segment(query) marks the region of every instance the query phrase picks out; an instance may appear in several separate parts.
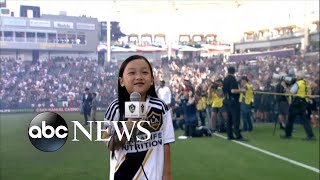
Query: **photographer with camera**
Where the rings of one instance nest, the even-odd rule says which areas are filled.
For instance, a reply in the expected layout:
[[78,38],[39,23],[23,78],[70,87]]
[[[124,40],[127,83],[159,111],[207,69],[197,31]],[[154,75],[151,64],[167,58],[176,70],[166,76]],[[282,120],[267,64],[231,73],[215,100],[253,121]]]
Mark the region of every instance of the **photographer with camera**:
[[[287,119],[289,108],[289,104],[288,97],[286,96],[276,96],[276,100],[278,104],[278,120],[280,124],[280,129],[285,129],[285,126]],[[276,79],[278,80],[278,84],[276,86],[276,90],[275,88],[276,93],[286,93],[286,89],[282,86],[283,83],[286,83],[288,86],[288,82],[287,84],[285,80],[285,74],[283,74],[280,78]]]
[[[227,114],[225,106],[223,104],[223,93],[222,86],[223,81],[222,79],[218,79],[211,85],[210,92],[210,97],[212,102],[211,107],[212,107],[211,122],[211,129],[214,131],[218,131],[222,132],[225,131],[225,125],[227,118]],[[216,121],[219,113],[221,113],[222,117],[221,116],[220,121]]]
[[176,102],[179,103],[179,107],[180,106],[183,113],[183,118],[185,122],[185,136],[190,137],[191,137],[195,136],[195,134],[198,118],[197,120],[196,111],[195,97],[192,91],[192,90],[189,89],[185,87],[186,88],[182,88],[182,90],[176,97]]
[[296,71],[296,81],[290,88],[290,90],[286,82],[281,82],[282,87],[283,86],[287,93],[295,94],[294,95],[292,101],[289,107],[289,114],[288,121],[285,128],[285,135],[280,137],[286,139],[290,139],[292,135],[293,125],[294,121],[297,116],[300,116],[302,124],[304,128],[307,135],[308,136],[304,139],[307,140],[315,140],[315,137],[313,133],[309,122],[306,114],[307,106],[306,96],[308,95],[308,88],[307,83],[304,79],[304,74],[302,71],[298,71],[297,73]]

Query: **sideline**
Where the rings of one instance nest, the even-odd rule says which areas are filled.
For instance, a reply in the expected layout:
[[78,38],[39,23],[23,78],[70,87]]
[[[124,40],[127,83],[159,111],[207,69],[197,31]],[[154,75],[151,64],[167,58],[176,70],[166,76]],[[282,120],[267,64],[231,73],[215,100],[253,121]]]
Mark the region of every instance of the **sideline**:
[[[291,159],[287,158],[271,152],[266,150],[261,149],[257,147],[250,145],[240,141],[232,140],[230,140],[236,143],[249,148],[263,153],[274,157],[288,162],[293,164],[307,169],[313,171],[317,173],[320,173],[320,169],[318,169],[314,167],[307,165]],[[226,139],[228,138],[224,136],[216,133],[214,133],[214,135],[224,139]]]

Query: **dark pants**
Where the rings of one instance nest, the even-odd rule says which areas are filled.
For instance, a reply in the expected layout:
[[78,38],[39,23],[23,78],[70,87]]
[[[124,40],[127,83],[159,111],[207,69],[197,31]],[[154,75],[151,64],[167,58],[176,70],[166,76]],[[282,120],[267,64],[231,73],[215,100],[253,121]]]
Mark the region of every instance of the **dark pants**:
[[227,135],[229,139],[233,139],[234,138],[233,133],[235,134],[235,138],[238,139],[242,138],[242,136],[240,133],[240,128],[239,130],[240,122],[240,103],[236,100],[225,100],[224,103],[225,103],[228,116],[227,123]]
[[180,128],[182,130],[184,130],[184,127],[183,127],[185,123],[185,120],[180,120],[174,119],[173,122],[174,129],[176,130]]
[[196,126],[197,122],[195,121],[186,121],[185,124],[186,122],[185,131],[185,136],[191,137],[189,136],[195,136],[196,128]]
[[293,126],[295,118],[298,116],[300,116],[301,120],[301,122],[308,137],[314,137],[314,135],[311,128],[309,120],[307,117],[306,111],[307,107],[307,102],[303,99],[299,98],[295,98],[289,108],[289,112],[288,121],[286,126],[285,131],[287,137],[291,137],[292,135]]
[[252,128],[251,113],[251,106],[244,103],[241,103],[241,116],[243,123],[243,131],[252,131],[253,127]]
[[216,126],[219,132],[226,132],[226,121],[223,116],[222,113],[225,113],[220,111],[217,116],[217,120],[216,122],[218,123],[215,123],[219,126]]
[[201,126],[205,126],[206,111],[207,110],[199,110],[198,112],[201,123]]
[[84,122],[85,120],[84,124],[87,125],[88,125],[88,117],[90,117],[91,111],[91,109],[89,108],[84,108],[83,112],[84,118]]

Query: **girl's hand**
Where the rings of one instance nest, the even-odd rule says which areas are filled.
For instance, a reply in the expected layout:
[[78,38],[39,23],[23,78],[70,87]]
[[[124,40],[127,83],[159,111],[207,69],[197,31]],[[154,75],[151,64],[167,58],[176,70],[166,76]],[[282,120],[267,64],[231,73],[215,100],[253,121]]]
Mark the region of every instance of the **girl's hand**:
[[138,121],[135,119],[128,119],[126,123],[127,128],[130,132],[132,129],[132,127],[133,129],[136,123],[132,122],[134,121]]

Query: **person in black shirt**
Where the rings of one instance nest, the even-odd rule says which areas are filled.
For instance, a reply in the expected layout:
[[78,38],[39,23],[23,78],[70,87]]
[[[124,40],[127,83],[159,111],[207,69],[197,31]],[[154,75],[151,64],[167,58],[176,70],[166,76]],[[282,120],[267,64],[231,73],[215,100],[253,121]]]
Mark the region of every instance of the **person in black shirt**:
[[[273,107],[274,101],[274,95],[266,94],[262,94],[260,101],[260,109],[262,113],[262,122],[269,122],[273,121],[272,111],[273,113],[274,111],[274,105]],[[267,81],[264,85],[265,87],[260,91],[267,92],[273,92],[275,91],[274,87],[270,85],[272,83]]]
[[[280,124],[280,128],[283,129],[284,129],[286,122],[289,109],[289,105],[288,98],[285,96],[276,96],[276,98],[278,105],[278,114],[279,112],[278,119]],[[280,84],[286,82],[283,80],[279,82],[276,87],[276,93],[286,93],[284,87]]]
[[[227,126],[227,135],[229,140],[234,139],[239,140],[243,140],[243,138],[240,132],[239,125],[240,127],[240,105],[239,101],[240,95],[241,90],[239,88],[238,83],[234,75],[235,73],[235,68],[233,67],[229,67],[228,70],[228,74],[224,80],[223,85],[223,91],[225,99],[224,100],[224,105],[226,105],[227,115],[228,113]],[[233,132],[233,130],[235,135],[234,137]]]
[[88,117],[90,117],[91,110],[92,100],[92,95],[89,91],[89,88],[86,87],[85,89],[85,93],[83,94],[82,103],[83,113],[85,122],[84,125],[88,125]]
[[172,120],[173,122],[174,130],[176,130],[180,128],[182,130],[184,130],[184,127],[183,127],[185,123],[184,117],[184,113],[182,108],[181,105],[177,104],[173,104],[173,116]]

